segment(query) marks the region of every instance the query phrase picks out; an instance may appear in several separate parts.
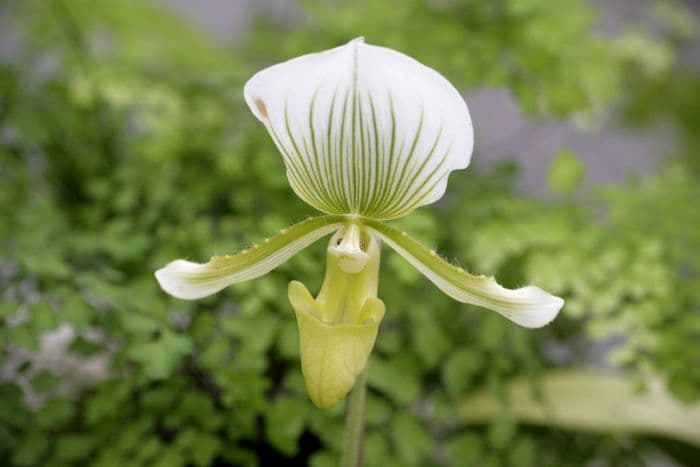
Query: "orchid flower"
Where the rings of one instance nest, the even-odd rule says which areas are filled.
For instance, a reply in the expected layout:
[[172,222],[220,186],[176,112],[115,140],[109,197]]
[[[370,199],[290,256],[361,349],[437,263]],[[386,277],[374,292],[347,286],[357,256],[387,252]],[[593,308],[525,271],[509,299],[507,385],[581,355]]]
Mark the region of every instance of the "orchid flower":
[[381,240],[396,251],[447,295],[458,301],[491,309],[520,325],[533,328],[550,323],[565,302],[532,285],[509,291],[490,277],[476,276],[450,263],[403,232],[382,222],[406,216],[418,207],[435,202],[443,196],[450,172],[468,167],[473,147],[473,131],[469,111],[459,92],[438,72],[395,50],[366,44],[360,37],[340,47],[291,59],[258,72],[245,84],[244,95],[250,110],[265,126],[281,154],[292,189],[301,199],[324,214],[298,223],[233,256],[216,256],[203,265],[178,258],[155,273],[164,291],[180,299],[196,299],[213,294],[234,283],[249,280],[268,273],[322,237],[333,233],[327,251],[326,275],[320,291],[315,299],[302,283],[292,280],[287,293],[296,315],[300,338],[301,365],[310,399],[319,407],[331,407],[347,394],[366,365],[386,308],[377,295]]

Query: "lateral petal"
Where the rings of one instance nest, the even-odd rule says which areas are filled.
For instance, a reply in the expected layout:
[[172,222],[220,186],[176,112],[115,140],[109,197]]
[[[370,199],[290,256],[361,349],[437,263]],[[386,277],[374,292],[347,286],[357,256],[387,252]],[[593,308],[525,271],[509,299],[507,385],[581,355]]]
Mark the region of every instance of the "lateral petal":
[[174,297],[184,299],[198,299],[215,293],[229,285],[258,277],[274,269],[317,240],[337,229],[343,220],[343,216],[320,216],[303,221],[281,230],[278,234],[235,255],[215,256],[207,263],[201,264],[181,259],[173,261],[157,271],[155,275],[162,289]]
[[532,328],[542,327],[554,319],[564,304],[564,300],[552,295],[537,287],[532,285],[516,289],[507,289],[497,283],[494,278],[485,276],[475,276],[445,261],[436,254],[406,234],[378,221],[365,220],[364,224],[416,268],[446,294],[457,301],[481,306],[495,311],[521,326]]

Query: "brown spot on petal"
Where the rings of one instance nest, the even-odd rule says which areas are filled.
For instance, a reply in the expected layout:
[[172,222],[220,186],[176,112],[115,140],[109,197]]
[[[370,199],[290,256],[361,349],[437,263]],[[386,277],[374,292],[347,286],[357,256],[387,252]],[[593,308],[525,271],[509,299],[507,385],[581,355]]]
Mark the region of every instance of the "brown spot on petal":
[[255,98],[254,102],[259,112],[264,118],[268,118],[268,115],[266,107],[264,101],[258,98]]

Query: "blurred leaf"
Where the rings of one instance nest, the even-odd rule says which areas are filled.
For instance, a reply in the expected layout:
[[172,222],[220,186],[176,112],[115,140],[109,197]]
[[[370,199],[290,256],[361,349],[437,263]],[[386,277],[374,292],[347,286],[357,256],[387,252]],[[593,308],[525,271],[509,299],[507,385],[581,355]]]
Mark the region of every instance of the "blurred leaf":
[[446,451],[453,466],[476,466],[482,454],[483,447],[480,437],[475,434],[469,433],[463,433],[449,439],[446,444]]
[[391,398],[397,403],[401,405],[407,405],[414,401],[420,393],[420,382],[418,378],[419,374],[414,359],[409,355],[404,353],[388,360],[382,360],[376,357],[372,356],[368,364],[368,385],[381,391]]
[[57,323],[55,314],[50,305],[46,303],[40,303],[32,307],[31,311],[34,327],[37,333],[45,332],[54,329]]
[[73,462],[73,463],[86,458],[95,447],[96,440],[89,435],[64,434],[60,436],[56,442],[54,456],[59,460],[66,462]]
[[396,453],[400,460],[411,465],[417,465],[422,464],[427,456],[433,448],[433,441],[427,430],[417,418],[407,413],[403,413],[393,418],[391,428],[391,438],[396,448]]
[[580,184],[584,177],[585,173],[585,167],[579,158],[570,149],[563,149],[556,154],[550,166],[548,176],[548,183],[551,190],[562,195],[569,195],[573,193]]
[[10,333],[8,331],[8,340],[12,343],[20,347],[22,347],[28,350],[38,350],[39,344],[38,336],[31,325],[31,322],[25,322],[12,328]]
[[[536,401],[527,381],[513,381],[508,388],[509,403],[512,407],[512,415],[525,423],[552,425],[581,430],[589,430],[655,434],[680,440],[700,446],[700,406],[684,406],[675,401],[657,382],[652,381],[645,392],[639,393],[623,378],[583,370],[573,371],[553,372],[544,376],[539,384],[544,400]],[[465,421],[473,423],[498,418],[502,405],[488,393],[480,393],[464,399],[460,405],[460,412]],[[512,435],[509,421],[500,428],[494,424],[492,442],[502,444]],[[591,393],[598,396],[592,399]]]
[[191,343],[188,337],[176,334],[171,331],[163,330],[157,339],[147,342],[132,344],[128,350],[129,357],[142,366],[144,372],[149,378],[156,379],[160,379],[167,378],[175,369],[183,357],[189,353],[191,349]]
[[38,392],[45,392],[53,389],[61,380],[61,379],[52,373],[46,370],[43,370],[38,374],[31,379],[31,384],[34,390]]
[[215,457],[218,453],[221,447],[219,439],[211,434],[203,432],[197,432],[193,430],[187,430],[178,436],[176,444],[182,451],[191,453],[191,457],[195,466],[201,467],[210,465]]
[[481,360],[480,355],[476,351],[469,349],[462,349],[449,356],[447,360],[442,367],[442,380],[445,387],[449,394],[454,397],[469,387],[472,380],[478,373],[481,368]]
[[36,421],[37,425],[43,428],[47,428],[59,426],[69,421],[73,416],[75,412],[75,406],[71,401],[63,399],[51,399],[36,411]]
[[39,460],[44,456],[49,446],[49,442],[46,436],[42,433],[29,431],[25,435],[19,442],[13,455],[12,460],[13,465],[26,466],[37,465]]
[[288,398],[278,398],[268,407],[265,413],[265,428],[268,438],[273,446],[282,452],[285,456],[290,457],[296,455],[299,449],[298,442],[305,423],[306,414],[310,408],[309,402]]
[[2,425],[9,427],[17,425],[18,426],[26,425],[30,419],[28,412],[24,406],[21,389],[16,385],[9,383],[4,383],[0,385],[0,420],[2,420]]

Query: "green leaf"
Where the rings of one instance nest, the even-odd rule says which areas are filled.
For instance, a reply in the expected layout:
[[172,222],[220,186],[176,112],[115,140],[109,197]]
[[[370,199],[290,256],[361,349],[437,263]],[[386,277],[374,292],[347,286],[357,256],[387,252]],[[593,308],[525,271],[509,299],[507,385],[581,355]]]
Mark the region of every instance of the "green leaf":
[[161,413],[167,413],[182,395],[182,386],[172,381],[168,381],[167,383],[154,387],[142,394],[141,399],[142,407],[150,412]]
[[415,310],[409,314],[411,321],[411,325],[410,329],[414,347],[419,356],[425,364],[426,368],[434,368],[438,363],[450,349],[451,345],[449,337],[446,333],[440,326],[439,322],[432,316],[423,312],[423,310]]
[[221,324],[222,330],[227,334],[240,339],[249,350],[255,353],[262,353],[270,347],[274,340],[280,324],[279,317],[272,313],[265,312],[252,315],[239,314],[228,316],[222,319]]
[[214,434],[200,432],[195,438],[192,444],[192,459],[195,466],[204,467],[211,465],[220,450],[221,442],[218,437]]
[[291,457],[297,454],[299,447],[298,442],[301,434],[304,428],[306,417],[310,407],[308,403],[298,399],[286,398],[278,398],[265,410],[265,429],[266,435],[272,445],[278,449],[284,456]]
[[208,431],[212,431],[221,427],[224,422],[224,414],[218,412],[214,405],[214,401],[206,394],[202,392],[194,390],[189,390],[180,396],[178,403],[167,415],[165,419],[165,423],[170,426],[175,427],[187,424],[193,424],[201,429]]
[[537,444],[531,440],[526,438],[519,438],[510,450],[509,455],[510,464],[514,467],[527,467],[531,466],[536,462]]
[[170,448],[162,451],[157,461],[153,463],[150,467],[181,467],[186,465],[186,461],[182,454],[178,450],[174,448]]
[[575,153],[568,149],[561,149],[554,157],[549,168],[548,177],[549,188],[556,193],[563,195],[571,195],[581,183],[585,175],[585,167]]
[[214,371],[227,363],[231,359],[232,347],[229,341],[223,339],[213,338],[201,352],[200,357],[201,364],[208,370]]
[[49,303],[41,302],[32,307],[31,312],[31,320],[34,328],[37,333],[41,333],[52,330],[56,327],[57,323],[56,315]]
[[447,359],[442,367],[441,372],[442,380],[448,393],[454,398],[469,387],[474,378],[482,368],[482,362],[483,358],[478,351],[469,348],[465,348],[451,354]]
[[107,380],[103,382],[93,393],[91,397],[87,401],[84,413],[84,419],[89,426],[96,426],[124,415],[125,409],[129,407],[129,403],[131,394],[131,385],[126,381]]
[[339,404],[336,408],[325,410],[315,410],[310,413],[310,425],[314,434],[322,441],[324,445],[336,452],[340,452],[342,448],[344,436],[344,419],[341,411],[332,416],[332,410],[341,410],[344,404]]
[[192,344],[188,336],[177,334],[168,330],[163,330],[157,340],[133,344],[126,350],[130,358],[141,365],[146,376],[152,379],[164,379],[171,375],[183,357],[191,351]]
[[200,467],[205,467],[210,465],[218,453],[221,448],[221,442],[217,437],[210,433],[189,429],[181,433],[174,444],[179,448],[181,452],[190,453],[191,458],[195,466]]
[[31,321],[27,321],[14,327],[10,330],[8,330],[8,337],[10,342],[20,347],[33,351],[37,351],[39,348],[39,334],[37,333],[32,325]]
[[57,439],[54,452],[54,456],[61,461],[77,463],[77,461],[85,459],[92,451],[96,445],[96,441],[92,436],[85,434],[65,434],[67,435],[62,435]]
[[[584,370],[554,371],[542,376],[539,389],[543,397],[542,401],[535,399],[528,379],[516,379],[507,386],[507,395],[513,417],[525,423],[597,432],[617,432],[660,435],[700,446],[700,405],[684,406],[672,398],[656,380],[650,380],[647,392],[637,392],[634,386],[621,376],[615,376]],[[502,403],[490,393],[481,392],[461,400],[459,411],[466,422],[477,423],[498,419],[502,413]],[[494,428],[491,437],[493,444],[501,446],[510,438],[510,430],[504,424],[504,428]]]
[[421,392],[420,371],[415,362],[415,357],[404,352],[390,359],[385,360],[373,355],[368,364],[368,385],[384,393],[400,405],[408,405],[415,401]]
[[488,441],[496,450],[503,450],[515,436],[517,429],[517,425],[512,418],[505,414],[493,419],[489,427],[488,434]]
[[370,393],[366,395],[365,408],[365,417],[367,426],[380,426],[390,419],[392,413],[392,409],[389,403],[385,399],[376,396]]
[[95,312],[80,296],[72,295],[65,299],[60,309],[63,319],[80,330],[89,324]]
[[389,436],[381,430],[369,430],[365,433],[364,446],[365,459],[372,463],[369,465],[386,465],[388,460],[391,456],[390,441]]
[[281,324],[279,334],[277,341],[277,346],[281,355],[285,358],[291,360],[299,360],[299,345],[298,328],[296,322],[291,320],[286,320]]
[[392,440],[395,447],[396,455],[404,462],[409,465],[419,465],[424,464],[426,458],[433,449],[433,440],[427,430],[417,417],[405,412],[397,414],[392,420],[390,431]]
[[0,319],[5,320],[5,318],[14,314],[20,309],[20,305],[13,301],[7,300],[3,300],[0,304]]
[[22,466],[27,466],[38,465],[39,461],[46,452],[49,446],[49,442],[48,437],[44,433],[37,431],[28,431],[15,448],[12,458],[13,465]]
[[140,447],[153,431],[155,423],[150,417],[142,416],[131,421],[119,431],[118,437],[115,443],[115,447],[127,457],[131,457],[132,453],[139,451]]
[[447,441],[445,446],[447,454],[453,466],[460,467],[478,466],[483,452],[483,444],[480,437],[473,433],[462,433],[451,438]]
[[378,335],[376,345],[377,350],[381,352],[382,354],[391,355],[401,351],[405,347],[405,343],[403,340],[402,335],[397,329],[393,329],[389,327],[384,327]]
[[309,465],[311,467],[337,467],[339,462],[339,457],[328,452],[317,452],[311,457]]
[[138,313],[124,313],[120,316],[122,325],[125,329],[125,330],[131,334],[140,334],[138,333],[147,334],[157,331],[163,324],[155,317]]
[[239,447],[235,445],[226,445],[222,447],[221,458],[227,461],[232,465],[244,467],[258,467],[259,463],[256,453],[250,451],[243,447]]
[[61,379],[49,371],[43,370],[31,379],[31,384],[34,390],[40,392],[45,392],[53,389],[61,380]]
[[78,355],[82,357],[88,357],[93,356],[99,352],[104,348],[100,343],[85,339],[81,336],[77,336],[70,344],[69,351]]
[[25,407],[22,390],[15,384],[6,382],[0,385],[0,421],[2,421],[2,425],[9,426],[22,426],[27,424],[29,419],[29,413]]
[[132,458],[134,463],[139,464],[150,464],[163,448],[163,443],[155,436],[149,436],[146,438],[141,440],[138,444]]

